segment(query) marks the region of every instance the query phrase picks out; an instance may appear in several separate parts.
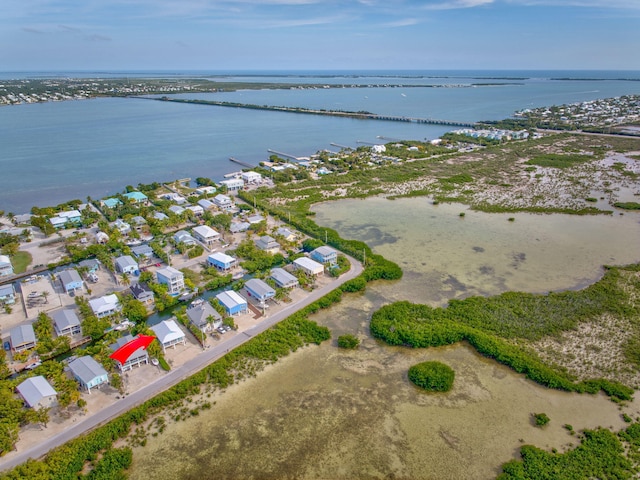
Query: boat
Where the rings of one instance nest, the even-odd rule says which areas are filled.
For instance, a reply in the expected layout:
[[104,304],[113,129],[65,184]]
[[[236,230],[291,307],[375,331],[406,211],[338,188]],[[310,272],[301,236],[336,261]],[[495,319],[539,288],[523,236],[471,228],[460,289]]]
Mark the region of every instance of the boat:
[[152,365],[157,366],[159,365],[159,360],[156,358],[151,358],[151,360],[150,360]]

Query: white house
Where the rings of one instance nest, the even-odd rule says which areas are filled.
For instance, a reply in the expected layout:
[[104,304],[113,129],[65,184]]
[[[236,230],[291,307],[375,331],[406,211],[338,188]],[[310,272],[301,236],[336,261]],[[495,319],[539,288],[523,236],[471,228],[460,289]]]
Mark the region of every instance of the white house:
[[57,401],[57,393],[49,383],[43,376],[35,376],[28,379],[19,384],[16,388],[16,390],[23,399],[29,408],[46,408],[54,406]]
[[114,294],[110,294],[94,299],[90,299],[88,302],[94,314],[99,318],[114,314],[121,310],[122,307],[119,301],[117,296]]
[[233,203],[230,197],[227,196],[222,194],[218,194],[213,200],[214,203],[219,209],[224,210],[228,210],[232,208],[233,208]]
[[158,283],[167,285],[168,289],[168,293],[171,295],[176,295],[180,293],[184,290],[185,286],[184,281],[184,276],[181,272],[171,266],[167,266],[169,267],[158,269],[156,272],[157,281]]
[[81,323],[77,315],[74,310],[66,309],[55,311],[51,316],[53,321],[55,331],[58,336],[72,336],[81,333]]
[[312,276],[316,276],[322,274],[324,271],[324,266],[317,262],[306,257],[301,257],[293,261],[294,268],[297,270],[302,270],[306,274]]
[[245,183],[250,184],[259,184],[262,180],[262,176],[260,173],[252,171],[242,172],[241,177]]
[[174,320],[170,319],[171,320],[165,320],[157,324],[150,327],[153,332],[154,332],[164,351],[170,347],[176,348],[174,347],[179,344],[186,345],[186,336]]
[[234,191],[242,189],[244,186],[244,180],[240,178],[233,178],[225,180],[224,180],[220,182],[220,184],[226,186],[227,190],[230,191]]
[[0,276],[6,276],[11,275],[14,273],[12,264],[8,256],[4,255],[0,255]]
[[276,284],[279,288],[293,288],[298,286],[299,282],[296,277],[285,270],[281,268],[272,268],[270,277],[274,280]]
[[174,234],[173,238],[176,243],[177,244],[182,243],[187,246],[192,245],[196,245],[196,241],[190,233],[184,230],[180,230]]
[[206,225],[201,225],[193,228],[192,231],[194,237],[199,241],[208,247],[210,247],[214,242],[220,238],[220,235],[217,231]]

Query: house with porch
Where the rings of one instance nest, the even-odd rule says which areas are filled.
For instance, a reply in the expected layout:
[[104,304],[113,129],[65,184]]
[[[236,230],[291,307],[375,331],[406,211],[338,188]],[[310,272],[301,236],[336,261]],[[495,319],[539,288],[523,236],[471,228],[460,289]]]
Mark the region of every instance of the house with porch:
[[190,211],[194,213],[193,214],[197,216],[201,216],[204,214],[204,210],[202,206],[198,205],[190,205],[192,206],[187,206],[185,209]]
[[167,266],[169,267],[157,269],[156,274],[157,282],[161,284],[167,285],[168,289],[168,293],[171,295],[177,295],[181,293],[185,288],[184,280],[184,276],[181,272],[171,266]]
[[114,264],[116,271],[125,274],[132,275],[139,271],[139,267],[137,262],[129,255],[125,255],[119,257],[115,259]]
[[3,285],[0,285],[0,304],[7,305],[11,305],[15,303],[15,290],[13,284],[7,284]]
[[208,247],[211,247],[215,241],[219,240],[220,235],[217,231],[210,227],[206,225],[201,225],[193,228],[192,231],[194,237],[203,244]]
[[275,297],[276,293],[274,289],[261,279],[252,278],[246,282],[244,288],[247,293],[248,297],[252,297],[262,304],[271,298]]
[[231,179],[227,179],[220,182],[220,185],[225,186],[229,192],[240,190],[245,187],[244,186],[245,182],[242,178],[229,178]]
[[134,298],[144,304],[149,310],[153,309],[155,302],[154,294],[150,287],[144,282],[140,282],[131,284],[129,288]]
[[131,202],[131,203],[136,204],[144,204],[144,205],[148,204],[148,197],[144,194],[141,192],[137,191],[133,191],[131,192],[125,193],[123,196]]
[[80,387],[90,393],[92,388],[100,387],[98,386],[109,383],[108,372],[92,357],[87,355],[72,360],[68,365],[70,371],[75,380],[79,383]]
[[260,173],[253,171],[245,171],[247,172],[242,172],[241,177],[243,181],[247,184],[257,184],[261,183],[262,179],[262,175]]
[[14,273],[12,264],[8,256],[4,255],[0,255],[0,276],[6,276],[13,275]]
[[88,302],[93,312],[98,318],[102,318],[119,312],[122,308],[118,298],[115,294],[110,294],[94,299],[90,299]]
[[228,315],[236,315],[244,313],[248,311],[248,305],[246,300],[240,295],[236,292],[232,290],[227,290],[229,291],[224,291],[216,295],[216,298],[223,307]]
[[314,277],[319,275],[324,272],[324,266],[321,264],[307,257],[301,257],[293,261],[293,267],[297,270],[303,271],[306,275]]
[[281,268],[273,268],[271,271],[270,277],[274,280],[278,288],[293,288],[298,286],[299,282],[297,278],[293,275],[285,270]]
[[68,210],[70,211],[59,212],[54,216],[49,219],[50,223],[57,229],[68,228],[66,227],[81,225],[82,221],[81,215],[80,211],[76,210]]
[[75,293],[77,291],[82,290],[83,285],[83,281],[80,276],[76,269],[69,269],[61,271],[58,275],[59,280],[63,288],[67,294]]
[[208,265],[216,267],[219,271],[228,271],[234,268],[237,263],[237,259],[222,252],[216,252],[207,256],[207,261]]
[[337,262],[337,258],[338,252],[332,248],[328,246],[321,246],[310,252],[310,258],[320,263],[325,264],[329,264],[333,265]]
[[36,347],[37,342],[32,324],[23,324],[12,328],[9,332],[9,339],[12,351],[16,353],[31,349]]
[[35,376],[27,379],[21,383],[15,389],[28,407],[33,409],[42,408],[49,408],[55,406],[57,403],[57,393],[53,388],[50,383],[46,380],[44,376]]
[[75,311],[70,309],[62,309],[51,314],[55,331],[57,336],[66,336],[70,337],[81,333],[81,323]]
[[280,246],[278,242],[272,237],[268,235],[263,236],[259,237],[254,241],[257,248],[261,250],[269,253],[274,254],[279,252]]
[[175,350],[175,346],[179,344],[186,345],[186,336],[185,334],[174,320],[170,319],[171,320],[165,320],[157,324],[150,327],[156,336],[157,339],[162,346],[164,353],[168,347],[173,347]]
[[[124,363],[122,363],[116,360],[116,364],[119,370],[123,372],[130,370],[136,366],[140,366],[149,362],[149,357],[145,347],[141,347],[131,353]],[[110,349],[114,352],[135,338],[132,335],[128,334],[118,339],[114,344],[110,344]]]
[[206,300],[195,305],[192,304],[186,311],[187,316],[190,322],[203,333],[205,334],[216,328],[220,327],[222,324],[222,317]]
[[216,206],[217,207],[222,210],[229,210],[233,208],[233,203],[230,197],[227,196],[222,194],[219,194],[214,197],[213,201]]

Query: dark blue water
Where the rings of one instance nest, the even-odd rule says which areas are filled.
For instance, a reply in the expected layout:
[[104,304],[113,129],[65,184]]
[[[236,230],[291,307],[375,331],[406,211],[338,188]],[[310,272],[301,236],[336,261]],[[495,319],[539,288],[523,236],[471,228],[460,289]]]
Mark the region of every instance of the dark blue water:
[[[330,142],[357,147],[357,141],[376,142],[378,136],[402,139],[433,139],[450,128],[397,122],[383,122],[160,102],[141,99],[102,99],[23,105],[0,108],[0,210],[22,213],[34,206],[52,205],[71,199],[101,198],[121,190],[127,185],[201,176],[219,179],[226,173],[238,170],[238,165],[228,162],[230,156],[255,164],[268,158],[268,148],[300,156],[308,155],[325,148],[336,150]],[[502,119],[523,108],[568,103],[629,94],[640,94],[640,72],[458,72],[389,72],[332,72],[262,73],[243,72],[213,77],[213,72],[64,72],[56,76],[98,77],[146,76],[150,77],[199,75],[224,80],[235,80],[326,84],[397,85],[392,88],[350,88],[244,91],[211,94],[185,95],[189,97],[270,105],[282,105],[355,111],[366,110],[374,113],[465,121]],[[396,86],[409,85],[450,85],[446,88]],[[32,77],[53,76],[46,72],[29,72]],[[8,72],[0,77],[13,78],[27,75]],[[470,86],[487,82],[504,84],[493,86]],[[555,80],[551,78],[574,78],[570,80]]]

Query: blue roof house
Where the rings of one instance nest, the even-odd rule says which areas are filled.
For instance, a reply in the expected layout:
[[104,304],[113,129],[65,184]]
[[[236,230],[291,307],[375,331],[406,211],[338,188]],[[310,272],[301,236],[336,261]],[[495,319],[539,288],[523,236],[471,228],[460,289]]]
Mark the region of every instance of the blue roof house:
[[236,291],[230,290],[219,293],[216,298],[225,309],[228,315],[235,315],[244,313],[247,311],[248,307],[247,301],[240,295]]
[[314,260],[320,263],[326,264],[327,263],[332,264],[336,263],[337,259],[337,251],[330,247],[326,246],[321,246],[310,252],[310,257]]
[[125,193],[123,196],[129,200],[131,202],[137,204],[141,203],[145,203],[148,201],[148,197],[146,195],[141,192],[137,191],[133,191],[131,192]]
[[245,289],[247,292],[248,296],[252,297],[256,299],[261,303],[263,303],[269,299],[275,297],[276,291],[263,280],[252,278],[245,283]]
[[102,200],[101,203],[102,205],[108,208],[114,208],[120,205],[122,205],[122,202],[117,198],[113,197]]

